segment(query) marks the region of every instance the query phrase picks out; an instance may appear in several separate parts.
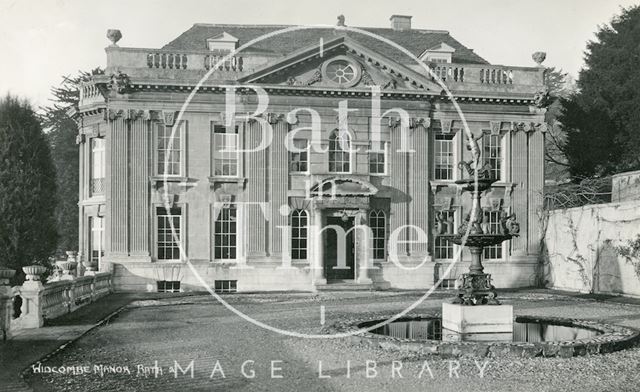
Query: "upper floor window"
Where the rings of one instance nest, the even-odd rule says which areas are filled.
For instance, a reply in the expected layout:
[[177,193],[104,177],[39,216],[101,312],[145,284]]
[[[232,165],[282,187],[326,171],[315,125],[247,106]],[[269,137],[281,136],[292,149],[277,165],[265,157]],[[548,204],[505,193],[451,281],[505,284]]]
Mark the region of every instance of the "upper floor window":
[[503,158],[502,135],[497,135],[489,134],[484,136],[483,141],[483,153],[485,161],[491,165],[491,177],[500,181],[504,180],[503,175],[504,164],[503,162]]
[[372,210],[369,215],[369,226],[372,232],[372,258],[380,260],[385,259],[386,253],[386,217],[384,211],[380,210]]
[[297,139],[293,141],[294,151],[289,151],[289,172],[301,172],[303,173],[308,172],[309,158],[309,145],[308,140],[304,139]]
[[184,122],[181,122],[174,133],[174,127],[168,126],[160,122],[157,127],[157,175],[178,176],[182,175],[182,169],[183,133]]
[[435,160],[434,169],[434,179],[439,180],[450,180],[454,179],[454,153],[455,149],[454,140],[454,134],[445,134],[440,133],[435,134],[434,149],[434,156]]
[[375,150],[372,143],[369,150],[369,170],[370,174],[383,175],[387,173],[386,166],[387,159],[386,159],[388,143],[380,142]]
[[223,125],[213,125],[213,170],[215,176],[235,177],[239,175],[239,142],[238,127],[229,128]]
[[91,158],[90,165],[91,163],[90,178],[90,195],[104,194],[105,178],[105,139],[96,137],[91,139]]
[[329,172],[334,173],[349,173],[351,169],[351,155],[350,151],[351,147],[351,139],[348,133],[349,132],[336,130],[332,131],[329,137]]
[[228,204],[219,209],[214,225],[214,259],[236,259],[237,243],[237,210],[235,204]]
[[291,258],[294,260],[303,260],[307,259],[307,248],[308,220],[307,211],[300,209],[296,209],[291,214]]
[[[483,210],[483,218],[482,227],[484,232],[488,231],[489,233],[496,234],[500,233],[500,212],[498,211]],[[499,244],[491,246],[486,246],[484,249],[484,255],[483,255],[485,259],[502,259],[503,255],[503,251],[502,244]]]
[[164,207],[158,207],[156,211],[157,227],[157,256],[158,260],[171,260],[176,261],[181,259],[180,254],[180,247],[182,236],[182,210],[179,206],[168,209]]

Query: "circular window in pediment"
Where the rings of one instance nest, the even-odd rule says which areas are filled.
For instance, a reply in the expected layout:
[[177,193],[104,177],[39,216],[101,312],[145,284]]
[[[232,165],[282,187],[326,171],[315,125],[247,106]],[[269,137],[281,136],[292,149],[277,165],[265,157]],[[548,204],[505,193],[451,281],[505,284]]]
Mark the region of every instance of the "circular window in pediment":
[[324,63],[322,69],[323,78],[341,87],[351,87],[358,83],[362,74],[360,65],[358,63],[346,56],[338,56]]

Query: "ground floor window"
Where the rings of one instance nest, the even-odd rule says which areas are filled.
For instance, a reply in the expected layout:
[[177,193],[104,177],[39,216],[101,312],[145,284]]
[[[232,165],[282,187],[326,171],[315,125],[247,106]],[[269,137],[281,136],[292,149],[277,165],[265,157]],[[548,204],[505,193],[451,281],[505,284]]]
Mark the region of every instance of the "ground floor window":
[[307,259],[307,250],[308,218],[306,210],[296,209],[291,213],[291,258],[294,260],[303,260]]
[[215,220],[214,227],[214,259],[236,259],[237,247],[237,210],[235,205],[231,204],[222,207],[219,211]]
[[[483,213],[483,218],[482,227],[483,231],[487,232],[494,234],[500,234],[500,211],[494,211],[484,210]],[[503,255],[503,251],[502,244],[497,244],[499,245],[488,246],[484,248],[484,255],[483,255],[485,259],[502,259]]]
[[104,218],[95,216],[96,217],[89,217],[89,225],[90,229],[89,242],[89,257],[91,262],[99,269],[100,264],[102,259],[104,255]]
[[385,259],[386,251],[385,247],[386,243],[386,217],[384,211],[380,210],[372,210],[369,215],[369,226],[372,232],[372,255],[373,259]]
[[[434,242],[434,254],[436,259],[443,260],[451,260],[455,258],[454,253],[454,245],[449,241],[444,240],[436,236]],[[449,225],[455,225],[455,210],[444,210],[439,212],[441,215],[441,220]]]
[[180,245],[182,237],[182,212],[180,207],[176,207],[168,209],[164,207],[158,207],[156,211],[157,223],[157,256],[158,260],[180,260]]

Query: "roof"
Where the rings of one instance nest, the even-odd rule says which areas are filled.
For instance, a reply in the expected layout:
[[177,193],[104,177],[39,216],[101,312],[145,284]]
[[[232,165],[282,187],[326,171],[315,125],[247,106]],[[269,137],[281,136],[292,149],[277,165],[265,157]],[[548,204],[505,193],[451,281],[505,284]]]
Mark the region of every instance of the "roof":
[[[393,47],[373,37],[356,32],[325,28],[307,28],[277,35],[254,44],[246,52],[252,52],[271,53],[275,55],[284,55],[305,47],[317,44],[322,37],[325,41],[334,39],[338,36],[346,35],[366,46],[394,60],[405,62],[410,62],[410,58]],[[488,64],[488,62],[463,45],[451,36],[448,31],[415,29],[399,31],[388,28],[375,28],[365,27],[361,29],[388,39],[405,48],[417,57],[427,49],[444,43],[456,49],[452,57],[452,62],[461,63]],[[163,47],[163,49],[193,51],[207,50],[206,39],[220,34],[227,33],[239,39],[239,46],[266,34],[294,26],[288,25],[245,25],[223,24],[194,24],[191,28]]]

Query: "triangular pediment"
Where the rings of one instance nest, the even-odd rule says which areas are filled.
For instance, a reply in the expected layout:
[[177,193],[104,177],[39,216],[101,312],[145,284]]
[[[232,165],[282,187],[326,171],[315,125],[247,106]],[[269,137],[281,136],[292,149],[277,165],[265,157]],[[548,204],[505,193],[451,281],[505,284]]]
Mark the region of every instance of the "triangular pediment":
[[213,41],[232,42],[238,42],[238,39],[230,34],[226,33],[227,32],[223,32],[207,39],[207,41]]
[[379,86],[383,90],[405,90],[428,91],[438,95],[442,88],[425,76],[374,51],[361,45],[350,37],[340,37],[328,42],[322,42],[295,52],[284,58],[278,59],[243,77],[239,81],[245,83],[279,85],[304,88],[308,87],[334,89],[365,89],[369,90],[371,86]]

